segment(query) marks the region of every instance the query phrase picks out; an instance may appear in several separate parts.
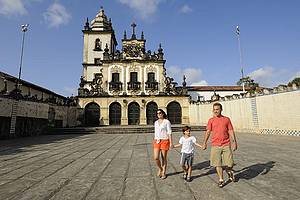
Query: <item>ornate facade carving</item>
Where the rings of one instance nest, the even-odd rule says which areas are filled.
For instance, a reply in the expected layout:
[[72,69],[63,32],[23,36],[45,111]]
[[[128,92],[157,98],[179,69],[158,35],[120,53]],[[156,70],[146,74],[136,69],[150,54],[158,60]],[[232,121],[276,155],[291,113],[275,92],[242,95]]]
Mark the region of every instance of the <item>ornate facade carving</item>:
[[133,65],[129,67],[129,72],[139,72],[139,67],[138,67],[134,65]]
[[146,70],[147,73],[152,72],[156,73],[156,67],[155,67],[151,65],[147,67]]
[[122,69],[121,71],[121,67],[117,66],[113,66],[111,69],[111,72],[114,73],[121,73]]

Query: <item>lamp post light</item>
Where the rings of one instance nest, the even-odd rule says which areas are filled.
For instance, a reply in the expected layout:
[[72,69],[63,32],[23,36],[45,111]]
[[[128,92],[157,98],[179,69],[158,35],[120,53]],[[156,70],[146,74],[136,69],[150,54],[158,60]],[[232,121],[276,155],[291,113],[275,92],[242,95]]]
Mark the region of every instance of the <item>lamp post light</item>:
[[17,90],[20,90],[20,82],[21,78],[22,64],[23,60],[24,46],[25,38],[25,34],[28,30],[28,28],[29,24],[23,24],[25,25],[21,25],[21,30],[23,33],[22,40],[21,55],[20,61],[19,72],[18,77]]

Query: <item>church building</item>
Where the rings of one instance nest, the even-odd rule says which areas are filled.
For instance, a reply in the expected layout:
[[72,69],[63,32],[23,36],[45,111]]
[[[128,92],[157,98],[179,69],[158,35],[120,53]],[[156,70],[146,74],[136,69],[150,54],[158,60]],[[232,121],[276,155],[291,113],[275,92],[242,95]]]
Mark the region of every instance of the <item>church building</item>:
[[172,124],[189,124],[189,97],[186,86],[185,77],[182,86],[177,88],[173,78],[167,76],[166,72],[164,54],[161,44],[158,44],[158,49],[155,51],[146,50],[146,40],[142,31],[137,37],[135,22],[131,26],[131,34],[124,33],[120,49],[117,48],[118,42],[110,19],[106,15],[102,7],[95,18],[90,23],[87,18],[83,31],[84,40],[83,53],[83,69],[78,91],[78,104],[84,111],[84,124],[88,126],[109,125],[153,125],[156,118],[156,111],[160,108],[164,110],[167,114],[169,119]]

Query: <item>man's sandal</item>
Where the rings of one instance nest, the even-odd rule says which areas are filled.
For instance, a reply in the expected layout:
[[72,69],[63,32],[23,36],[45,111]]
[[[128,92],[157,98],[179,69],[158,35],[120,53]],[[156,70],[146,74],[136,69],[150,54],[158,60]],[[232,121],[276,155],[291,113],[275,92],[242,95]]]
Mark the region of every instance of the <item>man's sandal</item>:
[[220,180],[218,183],[219,188],[222,188],[225,184],[224,180]]

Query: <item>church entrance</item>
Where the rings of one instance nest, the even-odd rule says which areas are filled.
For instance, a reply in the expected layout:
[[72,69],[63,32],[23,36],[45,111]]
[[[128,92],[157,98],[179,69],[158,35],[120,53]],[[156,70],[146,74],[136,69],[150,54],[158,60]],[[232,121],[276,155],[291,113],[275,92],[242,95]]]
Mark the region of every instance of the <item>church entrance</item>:
[[153,125],[155,121],[157,118],[156,113],[158,109],[158,107],[156,103],[154,102],[150,102],[149,104],[148,102],[146,109],[147,125]]
[[180,104],[177,102],[172,102],[168,104],[167,109],[167,114],[168,118],[172,125],[173,124],[181,124],[182,112]]
[[90,104],[86,105],[85,110],[85,125],[88,126],[99,126],[100,110],[100,106],[98,104],[94,103],[88,103]]
[[128,109],[128,125],[139,125],[140,121],[139,118],[140,120],[140,107],[138,103],[134,102],[133,102],[129,104]]
[[111,104],[110,103],[109,110],[109,124],[112,125],[120,125],[121,123],[121,105],[119,103],[115,102]]

